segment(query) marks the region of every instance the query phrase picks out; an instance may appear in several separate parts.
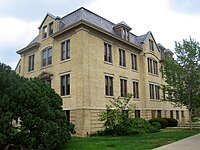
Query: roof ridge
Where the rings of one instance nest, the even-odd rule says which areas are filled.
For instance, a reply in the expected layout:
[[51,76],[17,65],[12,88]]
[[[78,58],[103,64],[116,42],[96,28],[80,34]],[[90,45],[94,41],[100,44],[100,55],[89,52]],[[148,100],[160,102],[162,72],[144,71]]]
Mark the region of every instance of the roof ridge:
[[[81,7],[72,12],[62,17],[61,19],[63,19],[68,16],[82,9],[89,12],[90,13],[101,18],[102,19],[103,19],[113,24],[113,25],[117,25],[116,24],[101,16],[89,10],[84,7]],[[81,19],[83,19],[83,16],[81,16]],[[83,15],[83,14],[82,13],[82,15]]]

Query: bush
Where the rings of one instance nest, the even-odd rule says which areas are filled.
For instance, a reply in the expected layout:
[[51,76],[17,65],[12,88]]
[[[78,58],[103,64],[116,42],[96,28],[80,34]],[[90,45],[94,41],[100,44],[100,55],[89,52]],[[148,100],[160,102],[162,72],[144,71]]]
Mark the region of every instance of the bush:
[[71,134],[75,134],[76,133],[75,128],[75,123],[74,125],[71,121],[69,125],[69,130]]
[[128,118],[126,121],[120,124],[115,125],[113,128],[105,128],[105,130],[98,132],[98,135],[111,135],[115,136],[130,135],[140,134],[149,133],[159,132],[159,129],[156,128],[149,123],[149,122],[144,119],[140,118]]
[[[12,149],[34,149],[41,150],[45,149],[52,150],[59,149],[69,140],[71,136],[68,129],[66,116],[63,112],[62,107],[62,100],[60,96],[52,89],[41,81],[37,79],[29,79],[21,77],[12,71],[10,67],[0,63],[0,149],[5,149],[6,146],[9,150],[13,147]],[[19,125],[16,125],[14,120],[19,120]]]
[[156,127],[155,128],[160,130],[161,129],[161,125],[160,122],[152,122],[152,126]]
[[168,125],[168,124],[167,120],[166,120],[162,118],[153,118],[155,119],[151,119],[148,121],[152,124],[154,122],[159,122],[161,126],[162,129],[166,128]]
[[178,121],[176,119],[170,118],[162,118],[165,119],[168,123],[168,127],[176,127],[178,125]]

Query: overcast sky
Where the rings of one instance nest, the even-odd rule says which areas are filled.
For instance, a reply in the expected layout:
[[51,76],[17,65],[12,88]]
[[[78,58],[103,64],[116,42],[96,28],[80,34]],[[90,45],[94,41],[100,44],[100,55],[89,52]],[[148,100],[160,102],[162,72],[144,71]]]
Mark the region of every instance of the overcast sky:
[[137,35],[141,35],[146,33],[151,30],[157,43],[160,43],[167,48],[171,49],[173,52],[174,46],[174,41],[180,41],[184,38],[188,39],[190,36],[200,42],[200,0],[0,0],[0,61],[11,66],[14,70],[20,57],[16,52],[18,50],[28,45],[38,34],[38,28],[48,11],[55,16],[59,16],[61,17],[81,7],[84,7],[105,18],[114,23],[124,21],[132,28],[131,32]]

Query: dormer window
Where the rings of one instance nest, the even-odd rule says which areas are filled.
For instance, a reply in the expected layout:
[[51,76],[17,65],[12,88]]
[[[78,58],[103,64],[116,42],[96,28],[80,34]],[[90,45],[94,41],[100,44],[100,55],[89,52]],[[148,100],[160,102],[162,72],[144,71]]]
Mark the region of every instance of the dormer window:
[[52,21],[49,25],[49,30],[48,28],[49,32],[49,37],[52,33],[53,35],[53,23]]
[[123,36],[122,34],[123,38],[123,39],[128,40],[129,38],[129,31],[128,33],[127,29],[122,29],[123,31]]
[[123,39],[129,41],[129,32],[131,29],[126,23],[122,21],[122,22],[119,23],[114,26],[113,28],[115,31],[115,33]]
[[149,47],[151,51],[154,51],[154,48],[153,41],[149,39]]
[[43,29],[43,33],[42,37],[43,39],[47,37],[47,26],[44,26]]

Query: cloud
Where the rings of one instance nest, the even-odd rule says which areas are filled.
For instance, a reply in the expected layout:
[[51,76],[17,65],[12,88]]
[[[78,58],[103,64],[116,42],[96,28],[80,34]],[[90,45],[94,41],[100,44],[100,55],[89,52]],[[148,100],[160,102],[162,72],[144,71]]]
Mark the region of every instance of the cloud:
[[19,55],[16,54],[16,51],[27,45],[38,33],[38,29],[37,29],[39,22],[40,21],[25,21],[14,18],[2,17],[0,17],[1,22],[0,25],[0,49],[0,61],[9,65],[14,69],[19,59]]
[[88,3],[93,0],[75,0],[77,1],[71,0],[1,0],[0,3],[0,16],[4,16],[14,17],[19,19],[32,20],[36,20],[40,19],[41,21],[42,17],[44,17],[47,12],[49,12],[56,15],[62,15],[67,13],[65,12],[74,11],[70,9],[79,7]]
[[186,14],[199,15],[200,15],[200,1],[198,0],[169,0],[169,3],[172,10],[175,11]]
[[[123,5],[121,1],[112,0],[106,1],[108,0],[97,0],[89,5],[89,9],[111,21],[117,23],[121,21],[125,21],[132,29],[131,32],[137,35],[141,35],[146,33],[151,30],[155,38],[156,42],[160,43],[164,46],[171,49],[173,52],[175,45],[174,41],[180,41],[184,38],[188,38],[190,36],[200,42],[200,30],[198,30],[200,23],[200,15],[193,15],[189,13],[188,14],[184,13],[179,13],[175,11],[171,11],[171,1],[179,1],[177,0],[155,0],[151,1],[147,0],[123,0]],[[103,6],[103,11],[101,10]],[[187,0],[183,0],[183,2],[185,1]],[[112,8],[109,6],[113,6]],[[175,5],[178,6],[180,5]]]
[[29,0],[0,0],[0,21],[1,19],[0,28],[0,61],[9,65],[14,69],[19,59],[19,56],[16,51],[26,46],[38,35],[38,27],[44,18],[47,12],[49,12],[56,16],[63,16],[72,11],[77,9],[77,8],[85,5],[93,0],[78,0],[74,1],[70,0],[33,0],[35,1]]

